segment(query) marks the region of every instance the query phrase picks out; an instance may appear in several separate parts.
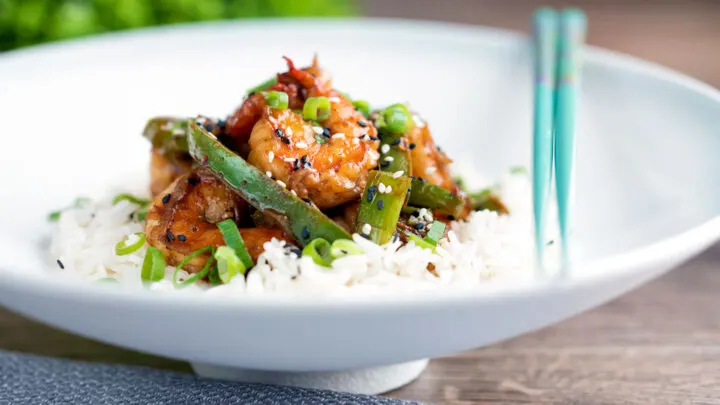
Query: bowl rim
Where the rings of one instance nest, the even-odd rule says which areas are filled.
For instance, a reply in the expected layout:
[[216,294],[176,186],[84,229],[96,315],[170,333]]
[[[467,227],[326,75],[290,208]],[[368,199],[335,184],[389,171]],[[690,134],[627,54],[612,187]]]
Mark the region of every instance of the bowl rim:
[[[720,212],[705,222],[687,229],[673,236],[617,254],[576,264],[582,273],[575,271],[564,280],[539,280],[514,284],[485,285],[470,289],[441,289],[414,293],[337,296],[323,296],[245,295],[234,297],[193,292],[156,293],[138,289],[100,288],[89,283],[75,283],[63,277],[7,268],[0,263],[0,284],[9,283],[15,289],[39,295],[76,300],[111,303],[121,301],[140,306],[151,304],[166,303],[178,308],[201,305],[218,309],[251,306],[264,309],[303,310],[325,308],[331,303],[334,310],[363,305],[368,308],[434,305],[464,301],[483,302],[500,298],[518,298],[543,295],[549,290],[581,287],[640,271],[644,267],[661,264],[683,256],[684,252],[699,252],[720,238]],[[175,37],[190,34],[222,30],[251,31],[292,27],[319,30],[334,28],[348,30],[369,29],[412,35],[430,33],[445,40],[455,38],[491,40],[500,44],[515,44],[528,39],[527,35],[504,29],[458,23],[390,18],[269,18],[259,20],[188,23],[113,32],[33,46],[10,51],[0,54],[0,71],[17,69],[12,65],[22,65],[65,56],[74,51],[86,52],[111,44],[118,44],[145,38]],[[707,84],[669,68],[625,54],[593,46],[587,46],[584,57],[587,62],[632,73],[650,76],[658,80],[671,83],[702,96],[713,102],[720,103],[720,91]]]

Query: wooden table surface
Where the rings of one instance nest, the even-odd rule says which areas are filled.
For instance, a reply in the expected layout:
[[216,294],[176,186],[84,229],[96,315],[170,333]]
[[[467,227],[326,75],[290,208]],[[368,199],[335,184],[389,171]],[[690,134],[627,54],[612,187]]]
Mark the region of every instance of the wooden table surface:
[[[716,246],[675,271],[609,304],[552,327],[500,344],[432,361],[419,380],[389,395],[439,404],[614,404],[720,404],[720,246]],[[716,86],[720,86],[720,53],[716,44],[720,36],[720,1],[683,1],[597,0],[571,2],[587,10],[590,21],[589,43],[640,56],[688,73]],[[0,348],[75,359],[143,365],[190,372],[187,364],[128,351],[60,332],[0,309]],[[540,4],[561,5],[569,2],[517,0],[374,0],[364,2],[369,15],[432,19],[491,25],[526,31],[528,15]]]

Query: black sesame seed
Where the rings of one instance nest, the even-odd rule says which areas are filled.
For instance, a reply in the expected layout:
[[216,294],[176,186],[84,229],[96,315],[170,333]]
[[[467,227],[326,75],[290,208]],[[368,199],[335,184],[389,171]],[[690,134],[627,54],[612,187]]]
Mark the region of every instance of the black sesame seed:
[[447,217],[449,220],[453,221],[457,218],[453,215],[448,215]]
[[291,280],[296,280],[298,276],[296,275],[292,275],[291,278]]
[[253,91],[254,92],[250,92],[248,95],[248,97],[251,97],[257,93]]
[[357,124],[361,127],[367,127],[367,123],[364,121],[358,121]]
[[362,140],[366,138],[367,136],[367,134],[364,134],[360,136],[359,139]]
[[132,220],[134,219],[134,213],[130,213],[129,215],[129,219]]
[[211,123],[206,123],[204,127],[208,132],[212,132],[214,128],[213,124]]
[[440,146],[438,145],[435,146],[437,151],[442,152],[442,150]]
[[175,236],[171,231],[167,231],[166,238],[167,236],[168,241],[173,242],[175,240]]
[[392,146],[396,146],[400,144],[401,142],[401,138],[398,138],[394,139],[391,143]]
[[178,234],[180,235],[177,235],[177,239],[181,242],[186,242],[187,240],[186,236],[182,234]]
[[412,212],[411,216],[419,217],[420,213],[419,210],[416,210]]
[[377,141],[379,138],[376,136],[369,136],[370,140],[375,141]]
[[415,143],[410,143],[409,145],[409,149],[411,150],[415,149],[416,145]]
[[59,259],[57,259],[57,263],[60,269],[64,269],[65,268],[63,262]]
[[390,166],[391,162],[386,161],[382,161],[384,162],[381,162],[380,167],[382,168],[386,168],[386,167]]
[[194,186],[200,183],[202,181],[198,178],[195,177],[191,177],[187,179],[189,184]]
[[400,236],[398,232],[395,232],[392,237],[392,242],[396,242],[398,240]]
[[309,239],[310,235],[310,233],[307,227],[304,227],[302,230],[301,235],[303,239]]
[[170,201],[171,195],[172,194],[166,194],[162,199],[162,203],[165,204],[166,204]]
[[547,246],[553,245],[554,244],[554,240],[551,240],[547,242],[546,245]]
[[384,201],[385,200],[379,199],[377,203],[377,208],[378,210],[382,210],[384,207]]
[[226,127],[226,120],[219,119],[217,123],[217,127],[222,131],[224,131]]
[[377,193],[378,187],[374,185],[368,188],[367,198],[367,202],[371,202],[375,197],[376,191]]
[[425,178],[420,177],[416,178],[422,183],[426,183],[428,181],[424,179]]
[[302,250],[297,247],[294,246],[290,248],[290,252],[295,254],[297,257],[301,257],[302,255]]
[[304,164],[305,163],[308,161],[308,155],[306,155],[308,154],[304,155],[300,158],[300,162]]
[[275,135],[282,138],[283,136],[284,138],[284,133],[282,129],[278,128],[274,130],[275,134]]
[[281,141],[284,143],[289,145],[290,143],[290,142],[289,138],[283,136],[282,138],[281,136]]
[[300,161],[299,159],[295,159],[293,162],[293,171],[299,170],[300,168]]
[[311,200],[306,198],[301,199],[309,205],[312,206],[313,204]]
[[330,138],[331,136],[331,131],[329,127],[323,127],[323,131],[322,135],[326,137],[326,138]]
[[425,223],[421,222],[419,222],[413,227],[417,230],[420,230],[424,228],[425,227]]

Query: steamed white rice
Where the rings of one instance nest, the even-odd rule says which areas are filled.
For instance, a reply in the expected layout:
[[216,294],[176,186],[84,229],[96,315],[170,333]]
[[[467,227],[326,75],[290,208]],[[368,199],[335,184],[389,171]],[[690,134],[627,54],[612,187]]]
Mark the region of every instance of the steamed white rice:
[[[281,241],[274,240],[265,244],[265,250],[247,278],[235,277],[229,284],[215,287],[200,282],[185,289],[204,291],[214,294],[247,295],[265,294],[306,295],[335,295],[401,292],[450,288],[468,289],[487,283],[528,281],[534,276],[534,263],[530,182],[525,175],[507,173],[499,183],[496,190],[512,214],[502,217],[491,211],[474,212],[468,221],[454,221],[447,238],[440,241],[436,254],[411,243],[401,247],[400,241],[379,247],[356,234],[352,237],[365,253],[336,259],[330,268],[319,267],[308,257],[298,257]],[[129,219],[138,206],[126,201],[112,205],[113,194],[85,206],[63,211],[52,236],[51,249],[52,260],[61,262],[63,275],[91,281],[109,277],[117,280],[123,285],[139,288],[143,286],[140,275],[146,247],[126,256],[117,256],[114,249],[117,242],[134,233],[143,231],[144,225]],[[165,279],[150,286],[152,290],[173,291],[172,276],[176,268],[167,266]],[[146,190],[146,182],[125,189]],[[435,266],[435,274],[426,270],[429,262]]]

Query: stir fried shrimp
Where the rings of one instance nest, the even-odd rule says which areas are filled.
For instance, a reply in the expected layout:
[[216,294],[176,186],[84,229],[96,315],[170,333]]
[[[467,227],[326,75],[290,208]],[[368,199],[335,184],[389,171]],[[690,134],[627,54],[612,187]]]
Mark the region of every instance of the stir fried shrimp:
[[[169,265],[177,265],[188,255],[197,250],[209,246],[217,247],[225,244],[223,237],[216,224],[226,219],[238,221],[247,209],[247,205],[226,184],[207,169],[200,168],[178,178],[164,191],[155,198],[146,218],[145,233],[149,244],[161,250]],[[263,251],[263,244],[274,238],[285,240],[289,239],[281,230],[268,228],[239,229],[249,252],[254,261]],[[210,256],[206,253],[191,260],[183,269],[194,273],[200,271]]]
[[164,190],[174,181],[180,176],[190,171],[192,165],[192,161],[189,157],[186,159],[170,159],[164,156],[162,152],[154,148],[151,150],[150,175],[150,186],[151,194],[155,196]]
[[[314,88],[313,93],[317,95],[325,95],[331,87],[330,75],[320,68],[316,56],[311,66],[301,69],[296,69],[292,61],[286,57],[289,69],[287,73],[277,74],[277,83],[269,87],[265,91],[279,91],[288,94],[289,109],[302,109],[306,98],[310,96],[309,91]],[[229,118],[227,122],[227,135],[246,140],[250,135],[253,127],[264,114],[266,106],[266,101],[262,93],[251,93],[242,104]]]
[[352,102],[336,91],[328,88],[328,84],[306,70],[297,70],[288,59],[289,70],[287,74],[303,86],[308,97],[327,97],[330,101],[330,113],[326,120],[316,123],[305,121],[301,115],[289,109],[279,110],[264,107],[263,115],[253,128],[249,141],[250,149],[248,161],[262,171],[271,173],[272,177],[284,183],[300,197],[311,200],[321,209],[329,208],[358,199],[365,185],[369,171],[377,166],[379,155],[378,151],[379,143],[375,127],[353,106]]
[[436,146],[427,125],[418,119],[408,135],[411,149],[412,169],[412,175],[426,180],[431,184],[445,188],[455,193],[459,191],[457,185],[453,179],[451,174],[450,167],[452,160]]

